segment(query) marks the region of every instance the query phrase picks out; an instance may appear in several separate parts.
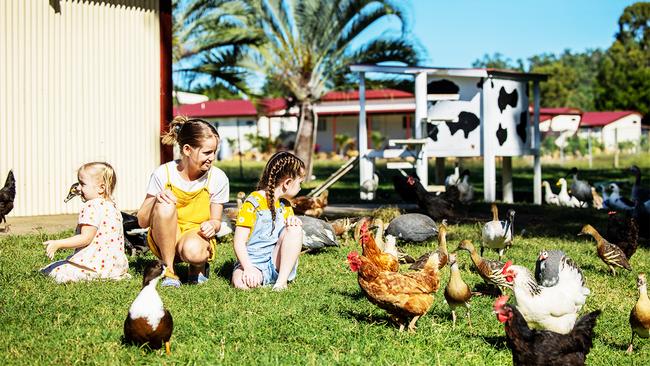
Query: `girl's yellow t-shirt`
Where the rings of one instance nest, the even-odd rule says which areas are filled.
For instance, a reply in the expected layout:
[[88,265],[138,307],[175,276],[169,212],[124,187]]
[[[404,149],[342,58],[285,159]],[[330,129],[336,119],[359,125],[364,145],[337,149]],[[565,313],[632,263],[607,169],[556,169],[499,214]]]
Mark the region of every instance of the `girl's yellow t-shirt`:
[[[255,224],[256,218],[255,208],[250,201],[246,200],[242,205],[239,211],[236,225],[239,226],[252,228]],[[259,193],[256,191],[250,194],[259,204],[258,210],[269,210],[265,195]],[[289,217],[294,215],[293,210],[289,203],[285,201],[285,204],[283,212],[283,216],[285,220]],[[275,208],[281,208],[280,200],[275,200]]]

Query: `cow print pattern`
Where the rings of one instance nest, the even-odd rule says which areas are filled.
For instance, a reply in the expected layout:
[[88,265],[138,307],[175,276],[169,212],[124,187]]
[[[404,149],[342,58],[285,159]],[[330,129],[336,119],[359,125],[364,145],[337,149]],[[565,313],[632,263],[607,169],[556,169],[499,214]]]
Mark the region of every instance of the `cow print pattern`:
[[458,94],[460,89],[456,84],[449,80],[444,79],[433,81],[427,84],[427,94]]
[[439,129],[437,125],[428,123],[427,126],[427,136],[433,140],[433,141],[437,141],[438,139],[438,137]]
[[504,146],[503,145],[507,139],[507,129],[503,128],[500,122],[499,125],[499,126],[496,132],[496,136],[498,140],[500,146]]
[[526,143],[527,137],[527,124],[528,126],[527,119],[528,119],[527,112],[521,112],[520,115],[519,122],[516,127],[516,131],[521,140],[525,143]]
[[498,104],[501,114],[509,104],[513,108],[517,107],[518,99],[518,93],[516,88],[511,93],[507,93],[504,87],[502,86],[499,91]]
[[480,124],[480,120],[475,114],[465,111],[461,111],[458,116],[459,122],[446,122],[452,136],[459,130],[462,130],[464,134],[466,140],[469,136],[470,132],[476,129]]

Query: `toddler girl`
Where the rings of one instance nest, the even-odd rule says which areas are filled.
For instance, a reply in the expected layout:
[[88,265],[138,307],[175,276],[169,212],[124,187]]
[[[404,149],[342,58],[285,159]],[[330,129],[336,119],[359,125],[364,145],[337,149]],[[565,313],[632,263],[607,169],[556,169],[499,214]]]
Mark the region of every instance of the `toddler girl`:
[[58,249],[75,249],[74,253],[64,260],[56,261],[41,269],[41,272],[54,278],[57,283],[76,282],[101,278],[118,280],[130,277],[128,273],[128,261],[124,251],[124,239],[121,215],[111,197],[115,187],[116,179],[114,169],[106,162],[93,162],[82,165],[78,171],[78,181],[82,199],[84,203],[80,212],[75,236],[57,240],[49,240],[44,243],[47,256],[52,259]]

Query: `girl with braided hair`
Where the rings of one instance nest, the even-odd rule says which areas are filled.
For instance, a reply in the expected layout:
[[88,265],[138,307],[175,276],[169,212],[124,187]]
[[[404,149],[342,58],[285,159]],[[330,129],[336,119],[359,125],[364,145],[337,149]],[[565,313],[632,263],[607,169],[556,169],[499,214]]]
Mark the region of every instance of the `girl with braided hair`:
[[171,122],[169,132],[162,137],[162,143],[170,145],[178,144],[182,158],[159,166],[152,174],[147,189],[147,194],[137,216],[140,227],[150,227],[147,240],[151,252],[163,261],[166,267],[161,286],[179,287],[181,283],[174,270],[173,262],[185,262],[189,264],[188,282],[201,284],[208,280],[209,272],[208,261],[214,259],[216,252],[216,243],[215,234],[220,230],[223,205],[229,198],[229,181],[224,172],[212,165],[217,151],[220,138],[216,128],[206,121],[178,116]]
[[267,163],[257,187],[257,191],[250,193],[240,209],[234,236],[234,249],[238,260],[235,264],[232,279],[233,286],[240,289],[248,289],[266,285],[273,285],[273,290],[280,291],[287,288],[287,283],[295,278],[298,258],[302,245],[302,222],[295,216],[288,200],[296,196],[300,190],[305,173],[305,164],[290,152],[283,151],[273,155]]

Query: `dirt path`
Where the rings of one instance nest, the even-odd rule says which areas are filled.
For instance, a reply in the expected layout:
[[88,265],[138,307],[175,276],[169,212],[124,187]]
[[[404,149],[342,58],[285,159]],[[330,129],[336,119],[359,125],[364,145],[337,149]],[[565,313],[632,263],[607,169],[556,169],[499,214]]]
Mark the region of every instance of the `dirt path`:
[[15,217],[8,217],[7,222],[9,227],[7,232],[3,231],[4,225],[0,223],[0,236],[34,234],[41,232],[48,233],[57,233],[66,230],[75,228],[78,215],[76,214],[70,214],[68,215],[27,216]]

